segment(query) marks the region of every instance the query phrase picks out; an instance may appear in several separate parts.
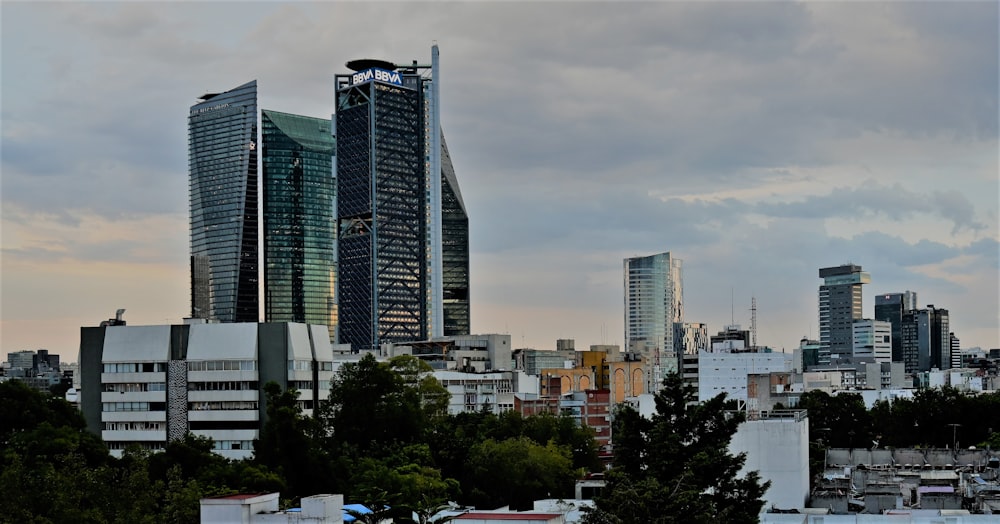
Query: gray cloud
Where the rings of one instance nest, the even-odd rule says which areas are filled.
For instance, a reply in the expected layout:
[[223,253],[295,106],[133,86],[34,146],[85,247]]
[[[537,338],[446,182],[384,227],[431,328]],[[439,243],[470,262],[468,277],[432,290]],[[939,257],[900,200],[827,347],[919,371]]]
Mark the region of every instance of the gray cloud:
[[[816,268],[853,260],[871,271],[879,289],[912,288],[958,302],[968,293],[969,309],[952,313],[982,332],[996,331],[996,300],[946,275],[927,276],[926,267],[944,263],[989,279],[997,273],[997,203],[981,195],[993,191],[997,135],[998,19],[996,3],[588,3],[559,3],[329,3],[255,4],[253,10],[235,10],[227,3],[3,4],[0,186],[4,206],[26,211],[22,217],[4,216],[5,225],[31,224],[32,213],[43,213],[76,228],[80,211],[123,222],[156,215],[182,216],[187,210],[187,110],[198,95],[259,79],[261,107],[323,117],[333,111],[332,77],[352,57],[426,60],[432,40],[441,43],[445,130],[471,216],[474,257],[475,300],[485,303],[592,306],[620,321],[620,258],[671,249],[685,260],[691,312],[716,326],[729,320],[730,297],[757,294],[774,339],[794,339],[815,324]],[[69,256],[83,260],[150,260],[149,246],[116,238],[90,245],[66,240]],[[826,219],[862,219],[876,232],[881,221],[913,228],[907,238],[868,231],[843,240],[825,230]],[[794,197],[755,200],[701,198],[697,195],[754,189],[780,180],[802,187]],[[4,256],[51,260],[59,250],[34,252],[4,244]],[[929,221],[945,221],[962,241],[918,230]],[[916,182],[908,171],[915,166],[940,170],[941,176]],[[875,166],[862,186],[853,182],[867,166]],[[881,150],[878,140],[895,141],[896,150]],[[851,181],[817,173],[844,173]],[[970,302],[988,310],[984,319]]]

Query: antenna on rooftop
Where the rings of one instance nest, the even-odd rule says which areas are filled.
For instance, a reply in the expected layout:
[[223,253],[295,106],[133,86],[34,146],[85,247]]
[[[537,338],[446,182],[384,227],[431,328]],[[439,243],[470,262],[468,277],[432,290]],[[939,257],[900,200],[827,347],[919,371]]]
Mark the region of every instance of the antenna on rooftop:
[[756,298],[752,295],[751,312],[751,347],[755,352],[757,348],[757,311]]
[[729,325],[735,325],[734,300],[734,289],[735,288],[731,287],[731,324]]

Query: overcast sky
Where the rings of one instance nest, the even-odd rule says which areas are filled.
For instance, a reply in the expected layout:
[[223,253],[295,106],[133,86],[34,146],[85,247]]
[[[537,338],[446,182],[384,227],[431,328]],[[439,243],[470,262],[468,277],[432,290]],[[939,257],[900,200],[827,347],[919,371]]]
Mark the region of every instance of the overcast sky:
[[623,258],[669,251],[684,262],[685,321],[707,323],[712,334],[732,321],[749,326],[751,297],[757,297],[758,343],[791,350],[803,335],[817,336],[817,268],[853,262],[872,274],[864,299],[865,317],[873,317],[875,293],[917,291],[920,304],[947,308],[962,346],[1000,347],[998,209],[998,6],[997,2],[674,3],[18,3],[0,3],[2,26],[1,150],[2,252],[0,359],[10,351],[45,348],[76,361],[80,326],[94,326],[124,307],[129,324],[177,323],[189,312],[187,114],[199,95],[259,80],[259,107],[323,118],[333,113],[333,77],[349,59],[367,57],[428,62],[432,43],[440,44],[443,127],[470,216],[472,331],[511,333],[515,347],[554,348],[556,338],[574,338],[578,347],[623,341]]

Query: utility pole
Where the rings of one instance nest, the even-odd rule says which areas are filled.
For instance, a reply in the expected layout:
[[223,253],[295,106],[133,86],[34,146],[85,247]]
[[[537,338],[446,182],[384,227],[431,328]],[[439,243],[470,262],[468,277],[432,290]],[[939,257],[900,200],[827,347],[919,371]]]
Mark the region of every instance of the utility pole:
[[961,424],[956,423],[952,423],[950,424],[946,424],[953,428],[953,445],[952,447],[953,453],[957,451],[957,428],[963,425]]

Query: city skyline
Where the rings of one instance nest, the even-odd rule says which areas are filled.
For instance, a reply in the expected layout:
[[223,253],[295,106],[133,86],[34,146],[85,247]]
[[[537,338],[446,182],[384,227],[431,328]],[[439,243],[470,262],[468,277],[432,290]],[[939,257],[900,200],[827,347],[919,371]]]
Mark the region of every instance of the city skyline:
[[[259,79],[258,107],[323,118],[334,112],[333,76],[352,58],[420,59],[435,40],[442,48],[442,120],[469,216],[472,333],[511,333],[514,347],[554,348],[556,338],[574,338],[578,345],[624,342],[621,260],[667,251],[685,261],[685,322],[706,322],[712,334],[733,320],[748,327],[751,296],[756,296],[759,344],[791,350],[802,336],[817,337],[816,269],[848,263],[861,264],[873,279],[864,291],[864,318],[874,318],[875,295],[913,290],[927,304],[949,310],[950,326],[964,346],[1000,347],[998,301],[997,4],[664,3],[563,5],[439,4],[255,4],[254,10],[233,10],[222,4],[37,4],[4,2],[2,9],[2,227],[1,352],[44,348],[75,361],[81,326],[92,326],[124,307],[129,325],[174,323],[189,314],[186,111],[201,93]],[[369,27],[382,38],[357,39],[358,27]]]

